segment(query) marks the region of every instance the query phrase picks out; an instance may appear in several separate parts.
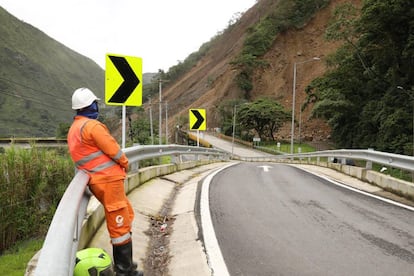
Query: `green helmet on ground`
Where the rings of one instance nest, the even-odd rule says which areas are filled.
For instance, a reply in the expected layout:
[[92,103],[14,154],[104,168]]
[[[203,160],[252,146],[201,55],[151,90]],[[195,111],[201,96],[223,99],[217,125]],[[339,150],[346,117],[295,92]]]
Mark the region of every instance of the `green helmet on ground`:
[[74,276],[112,276],[114,275],[112,266],[112,262],[111,258],[107,252],[103,249],[99,248],[88,248],[81,250],[76,253],[76,258],[74,272]]

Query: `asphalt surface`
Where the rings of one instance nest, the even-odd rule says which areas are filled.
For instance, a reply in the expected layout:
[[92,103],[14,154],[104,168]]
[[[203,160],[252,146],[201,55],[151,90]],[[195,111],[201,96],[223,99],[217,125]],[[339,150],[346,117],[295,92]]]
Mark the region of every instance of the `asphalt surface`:
[[[300,166],[326,180],[318,179],[287,165],[243,163],[237,164],[225,162],[213,164],[179,172],[149,181],[129,194],[136,215],[133,228],[134,258],[147,275],[247,275],[412,275],[414,255],[413,212],[347,190],[331,183],[327,184],[326,178],[371,194],[381,192],[379,188],[372,186],[333,170],[311,166]],[[217,147],[242,156],[260,156],[257,152],[204,134],[205,139]],[[103,224],[91,243],[89,247],[101,247],[112,253],[105,224]],[[153,243],[154,236],[165,238],[166,244]],[[168,218],[166,230],[160,233],[163,218]],[[271,166],[267,171],[258,165]],[[234,165],[224,170],[220,170],[227,165]],[[158,270],[148,266],[152,263]],[[200,201],[204,203],[203,207],[199,207]]]
[[230,275],[413,275],[414,267],[414,212],[338,186],[289,165],[246,163],[241,163],[217,174],[210,184],[210,206],[213,224],[228,271]]

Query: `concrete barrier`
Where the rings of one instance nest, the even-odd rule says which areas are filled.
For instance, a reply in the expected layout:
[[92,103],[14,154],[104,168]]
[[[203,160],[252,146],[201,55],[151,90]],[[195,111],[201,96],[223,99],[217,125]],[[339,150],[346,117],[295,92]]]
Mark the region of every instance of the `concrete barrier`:
[[379,187],[383,189],[404,197],[413,200],[414,198],[414,184],[410,182],[395,178],[391,176],[375,171],[360,167],[347,165],[338,163],[326,162],[306,162],[306,164],[313,165],[330,168],[356,178],[360,180]]
[[[148,181],[154,178],[170,174],[175,172],[216,162],[211,160],[199,160],[197,161],[193,161],[176,164],[169,164],[149,167],[140,169],[138,172],[129,173],[125,183],[125,190],[127,194],[134,189]],[[104,212],[103,207],[96,198],[92,196],[89,202],[86,216],[83,223],[78,248],[79,250],[87,247],[91,239],[104,221]]]
[[385,174],[370,170],[367,170],[363,179],[363,180],[367,182],[378,186],[384,189],[395,193],[403,196],[410,199],[414,199],[414,184],[408,181],[400,180]]

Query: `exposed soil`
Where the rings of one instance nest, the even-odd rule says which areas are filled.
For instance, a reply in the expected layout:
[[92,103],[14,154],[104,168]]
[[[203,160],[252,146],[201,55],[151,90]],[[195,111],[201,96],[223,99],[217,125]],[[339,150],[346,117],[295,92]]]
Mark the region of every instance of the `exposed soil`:
[[[174,219],[169,217],[151,217],[151,228],[144,233],[151,238],[147,250],[147,254],[144,265],[144,271],[146,276],[165,276],[169,275],[168,269],[168,265],[171,257],[169,253],[169,238],[171,234],[173,225]],[[167,225],[167,227],[163,229],[163,225]]]
[[[324,120],[310,118],[312,106],[308,106],[300,115],[300,107],[305,100],[305,87],[315,78],[322,75],[326,70],[324,59],[328,55],[336,50],[340,44],[329,42],[324,39],[324,33],[334,9],[339,5],[346,2],[351,2],[358,5],[362,0],[331,0],[330,4],[322,10],[305,26],[301,29],[288,31],[279,35],[275,41],[273,47],[264,57],[271,66],[258,72],[253,76],[254,88],[251,94],[252,99],[263,95],[275,97],[288,110],[292,110],[293,66],[295,62],[301,62],[318,56],[321,60],[298,65],[297,71],[295,116],[296,120],[295,139],[299,129],[299,118],[301,118],[301,136],[303,140],[324,144],[329,143],[330,129]],[[243,44],[248,28],[266,14],[269,5],[276,5],[279,0],[261,0],[244,14],[240,20],[233,27],[226,30],[221,39],[217,39],[209,52],[190,71],[179,80],[173,83],[167,84],[162,93],[164,102],[168,102],[169,134],[182,119],[188,117],[188,109],[193,108],[204,108],[207,112],[207,128],[212,129],[218,127],[220,119],[217,115],[217,108],[220,103],[229,99],[239,99],[245,96],[235,84],[234,79],[237,73],[229,64],[239,53]],[[290,139],[291,122],[287,122],[276,135],[278,139]],[[158,99],[154,99],[153,104],[157,104]],[[156,114],[158,109],[153,109]],[[183,125],[184,129],[189,126]],[[153,116],[158,117],[155,113]]]

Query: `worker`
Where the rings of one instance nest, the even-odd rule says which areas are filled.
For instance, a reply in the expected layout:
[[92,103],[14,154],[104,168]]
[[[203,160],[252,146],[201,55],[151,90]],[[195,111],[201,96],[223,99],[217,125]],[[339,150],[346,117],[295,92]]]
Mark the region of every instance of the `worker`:
[[133,209],[125,193],[124,186],[124,182],[128,168],[128,159],[121,149],[119,145],[109,132],[106,126],[97,120],[99,112],[97,100],[99,100],[93,92],[87,88],[80,88],[75,90],[72,96],[72,109],[76,110],[76,115],[72,124],[69,130],[67,139],[70,155],[77,169],[85,172],[90,176],[88,186],[93,195],[100,201],[104,208],[107,227],[111,241],[113,250],[114,269],[117,276],[136,276],[143,275],[143,271],[137,271],[138,264],[132,261],[133,251],[131,230],[134,217]]

